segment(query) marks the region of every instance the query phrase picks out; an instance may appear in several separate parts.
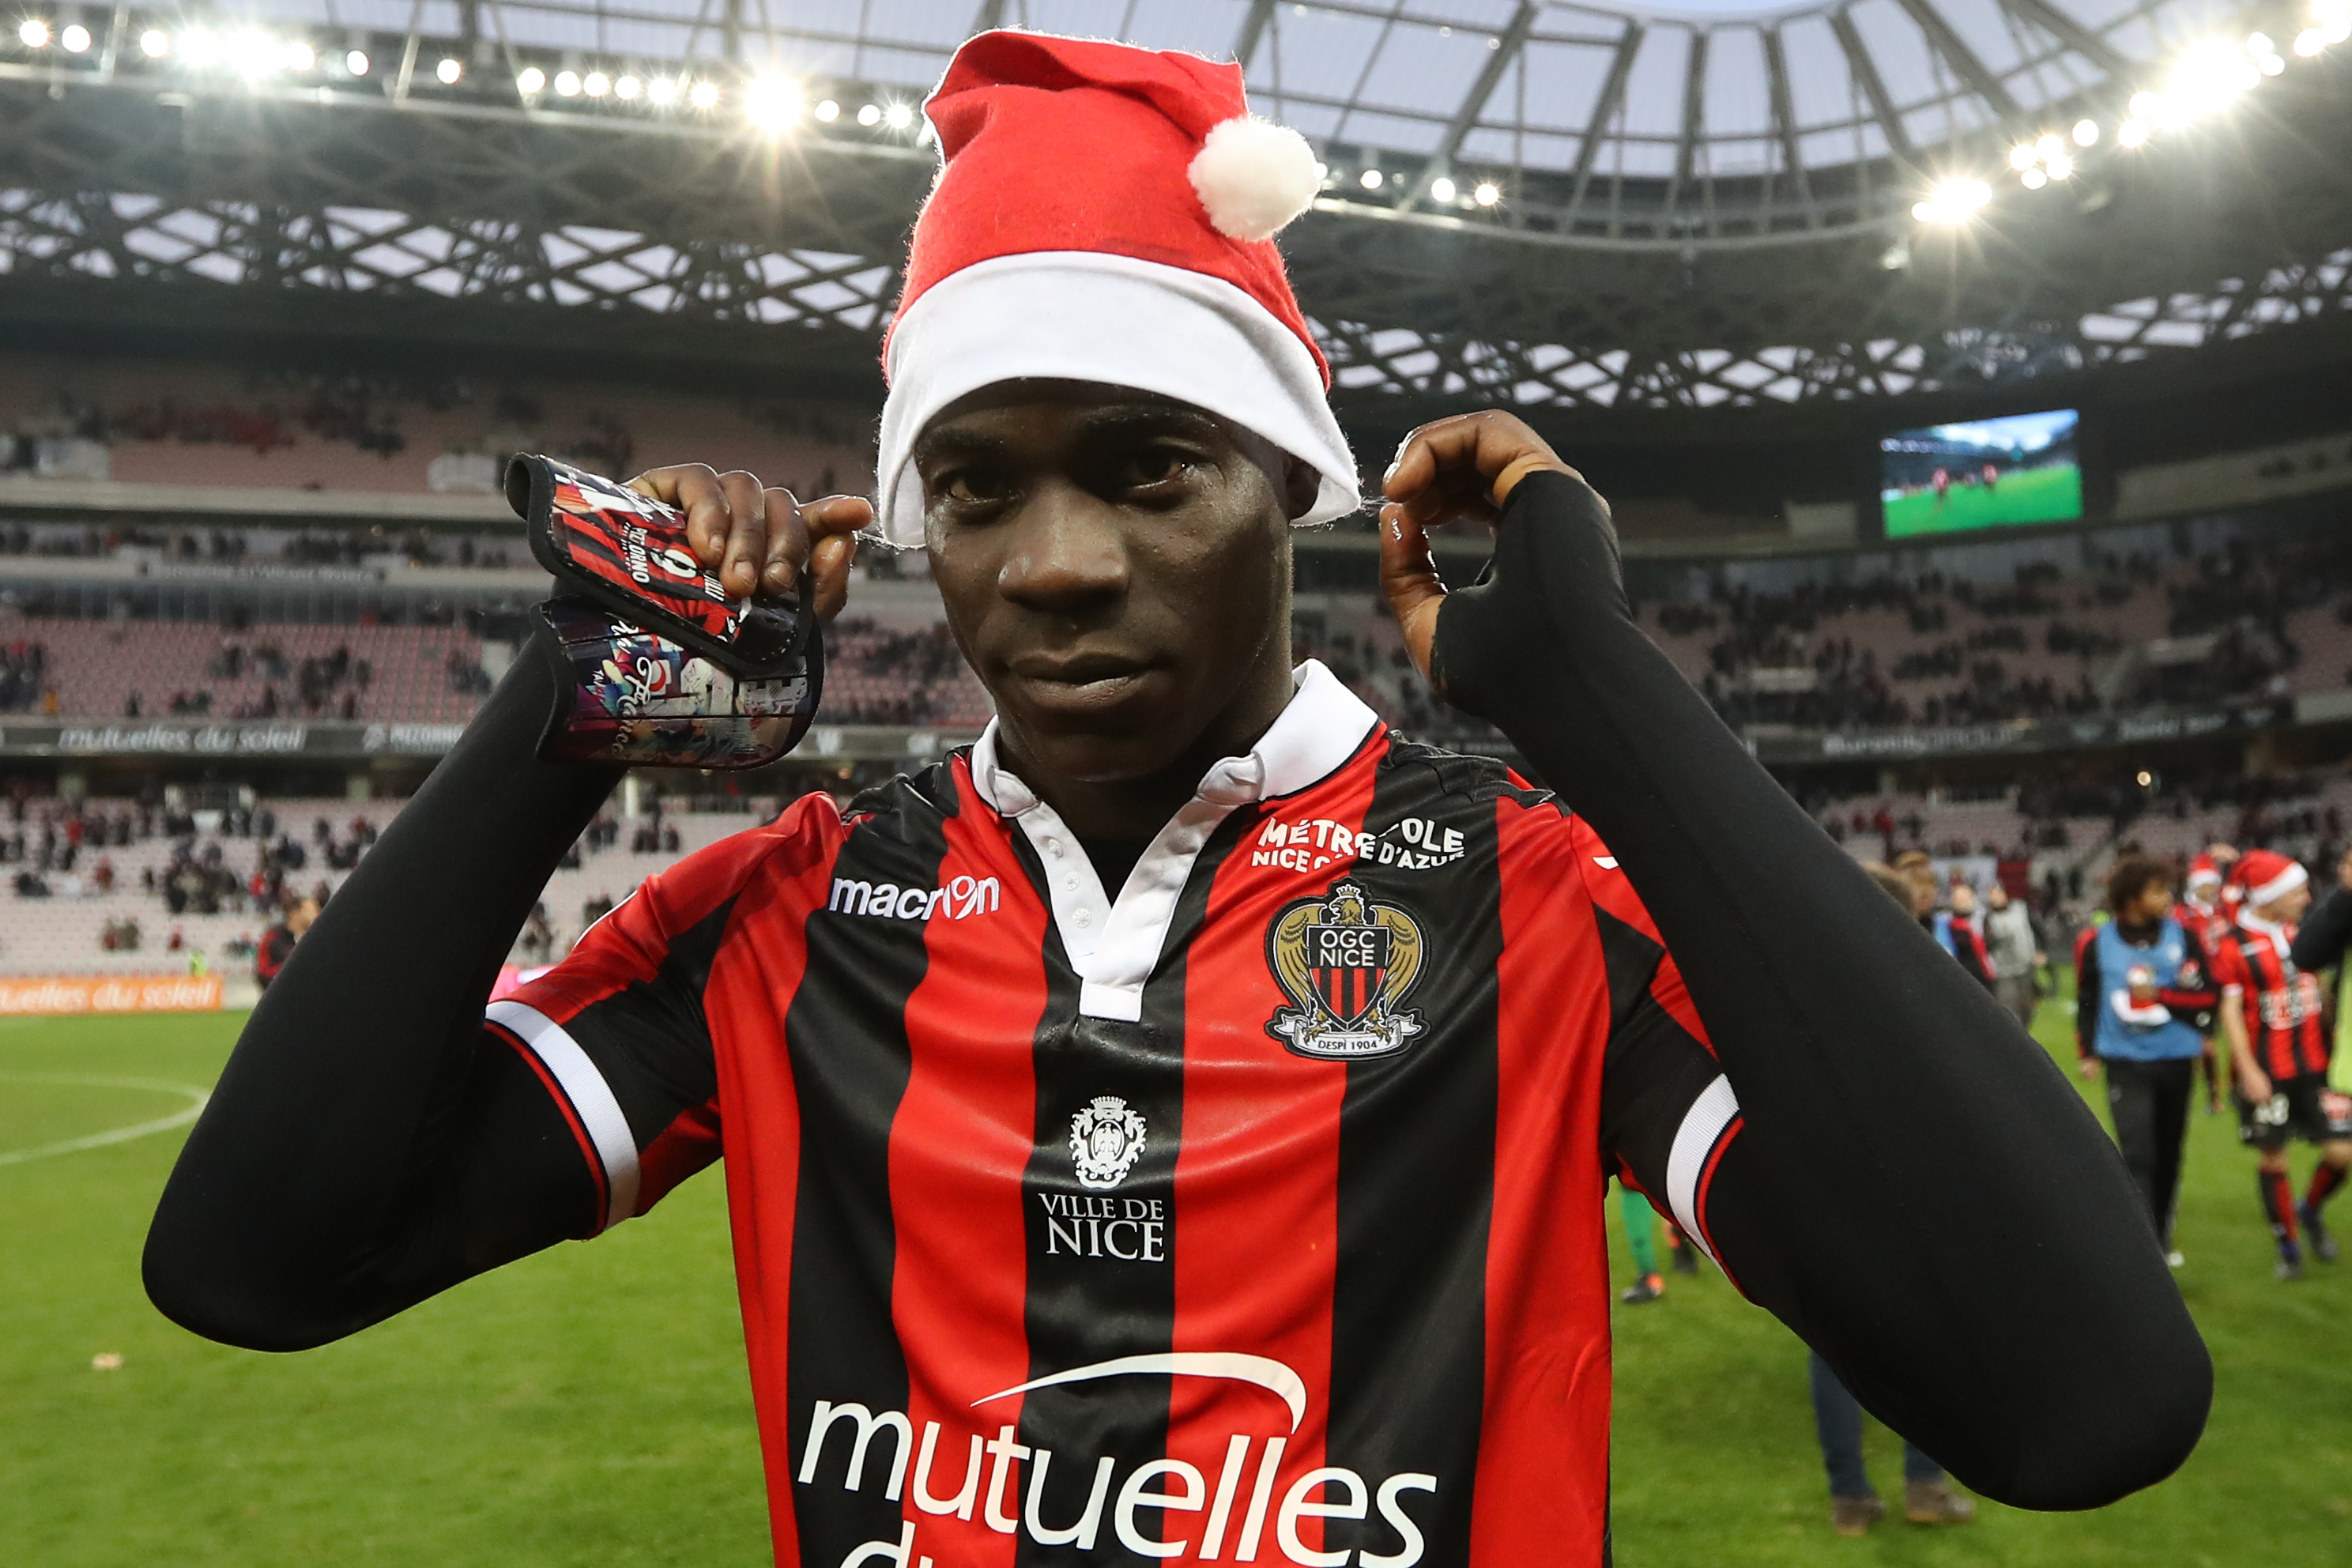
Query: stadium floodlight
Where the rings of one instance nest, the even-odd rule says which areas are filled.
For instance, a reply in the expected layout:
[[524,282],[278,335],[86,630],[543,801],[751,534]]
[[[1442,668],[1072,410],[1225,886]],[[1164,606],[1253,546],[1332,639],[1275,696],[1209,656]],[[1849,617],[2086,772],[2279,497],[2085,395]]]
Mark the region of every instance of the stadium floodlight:
[[746,120],[756,127],[772,134],[781,134],[799,117],[803,106],[803,95],[795,84],[778,77],[762,77],[753,80],[745,89],[743,108]]
[[2034,145],[2031,143],[2021,143],[2012,148],[2009,155],[2009,163],[2013,170],[2021,173],[2032,168],[2038,161],[2039,155]]
[[879,123],[883,116],[883,110],[880,105],[870,102],[860,107],[857,112],[856,119],[859,126],[870,128]]
[[2074,162],[2071,157],[2062,153],[2046,160],[2043,166],[2050,179],[2056,181],[2063,181],[2070,177],[2074,170]]
[[2145,122],[2137,119],[2127,119],[2117,128],[2116,138],[2118,145],[2126,149],[2135,149],[2144,146],[2148,139],[2148,128]]
[[884,119],[887,125],[893,130],[904,131],[913,122],[914,110],[906,102],[894,102],[886,109]]
[[2249,36],[2245,45],[2248,54],[2257,59],[2276,53],[2273,40],[2266,34],[2257,31]]
[[151,59],[159,59],[169,56],[172,45],[170,35],[162,29],[149,28],[142,31],[139,38],[139,47],[142,55]]
[[695,81],[688,91],[688,103],[696,110],[709,110],[716,107],[719,101],[720,92],[717,83],[707,79]]
[[2263,80],[2260,68],[2243,51],[2218,39],[2207,39],[2192,46],[2175,62],[2163,100],[2171,115],[2186,121],[2220,109]]
[[1457,187],[1451,178],[1441,175],[1431,183],[1430,193],[1432,199],[1441,204],[1450,205],[1457,199]]
[[463,78],[464,67],[457,58],[446,57],[438,61],[435,72],[436,79],[445,86],[454,86]]
[[29,49],[45,49],[51,41],[51,31],[47,21],[36,18],[28,18],[20,23],[17,33],[21,45]]
[[542,91],[548,83],[544,71],[536,66],[524,68],[516,77],[516,85],[520,93],[526,97],[535,96]]
[[2163,101],[2155,92],[2144,90],[2133,93],[2126,107],[2131,117],[2144,121],[2158,119],[2163,111]]
[[2033,150],[2038,160],[2045,163],[2063,154],[2063,145],[2062,139],[2054,133],[2044,133],[2036,140]]
[[2084,119],[2076,122],[2072,131],[2072,139],[2078,147],[2088,148],[2096,144],[2101,135],[2101,128],[2095,120]]
[[347,74],[354,78],[365,78],[372,68],[372,61],[364,51],[354,48],[348,51],[344,58],[344,65]]
[[657,106],[667,106],[675,100],[678,89],[676,79],[666,75],[655,77],[647,85],[647,96],[650,101]]
[[814,118],[824,123],[832,123],[839,119],[841,109],[837,101],[828,99],[819,102],[814,110]]
[[1384,183],[1384,173],[1377,168],[1368,168],[1360,174],[1360,183],[1362,188],[1368,191],[1378,191]]
[[2294,41],[2293,49],[2299,58],[2311,58],[2319,54],[2326,46],[2324,35],[2317,28],[2307,28],[2298,34]]
[[191,67],[203,67],[215,62],[220,56],[220,45],[216,37],[206,28],[196,27],[186,30],[180,35],[179,45],[182,58]]
[[583,84],[579,73],[567,68],[559,72],[553,79],[553,89],[560,97],[569,98],[579,96]]
[[92,37],[87,27],[78,23],[67,26],[59,34],[59,42],[68,52],[75,54],[84,53],[91,47]]
[[583,91],[590,98],[598,99],[606,95],[611,89],[611,79],[607,74],[601,71],[592,71],[583,79]]
[[1489,181],[1479,184],[1474,189],[1473,199],[1481,207],[1491,207],[1498,202],[1501,195],[1500,188]]
[[1955,226],[1964,223],[1990,202],[1992,194],[1990,186],[1981,179],[1963,177],[1941,181],[1925,200],[1916,204],[1911,210],[1917,221]]
[[624,74],[615,80],[614,87],[615,96],[625,101],[634,101],[643,94],[645,85],[641,79],[633,74]]
[[2021,183],[2027,190],[2038,190],[2049,184],[2049,177],[2038,167],[2030,167],[2021,174]]
[[280,59],[284,68],[296,71],[307,71],[316,68],[317,55],[314,47],[305,41],[296,40],[282,46]]
[[2265,77],[2276,77],[2282,74],[2285,68],[2285,62],[2283,57],[2275,54],[2263,56],[2257,62],[2259,69]]

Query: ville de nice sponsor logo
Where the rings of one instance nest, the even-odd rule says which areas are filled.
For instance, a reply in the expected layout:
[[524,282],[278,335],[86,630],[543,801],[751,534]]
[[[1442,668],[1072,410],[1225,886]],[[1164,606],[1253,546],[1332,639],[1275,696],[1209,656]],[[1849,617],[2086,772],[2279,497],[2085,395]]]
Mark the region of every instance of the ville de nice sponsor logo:
[[[1267,1546],[1303,1568],[1412,1568],[1425,1553],[1425,1537],[1406,1506],[1408,1495],[1438,1491],[1436,1476],[1409,1471],[1373,1481],[1351,1468],[1311,1468],[1281,1486],[1282,1459],[1307,1412],[1308,1392],[1298,1373],[1278,1359],[1233,1352],[1175,1352],[1122,1357],[1042,1377],[972,1401],[972,1410],[1034,1391],[1140,1374],[1213,1379],[1255,1386],[1278,1399],[1290,1419],[1286,1435],[1230,1434],[1213,1489],[1201,1468],[1174,1458],[1142,1462],[1120,1479],[1113,1458],[1094,1458],[1088,1499],[1073,1521],[1048,1521],[1041,1506],[1055,1451],[1018,1444],[1014,1425],[1000,1425],[992,1440],[964,1433],[965,1473],[959,1489],[942,1498],[932,1488],[944,1431],[940,1421],[926,1421],[919,1444],[907,1413],[820,1400],[813,1405],[796,1481],[802,1487],[820,1485],[834,1430],[844,1431],[829,1450],[841,1460],[842,1489],[858,1493],[877,1486],[884,1500],[898,1503],[906,1493],[911,1456],[913,1516],[903,1521],[898,1539],[868,1542],[849,1551],[838,1568],[935,1568],[922,1549],[920,1515],[972,1520],[976,1508],[988,1530],[1049,1546],[1096,1552],[1107,1523],[1119,1547],[1140,1556],[1255,1563]],[[1383,1549],[1318,1549],[1302,1539],[1301,1524],[1309,1521],[1370,1521],[1377,1514]],[[1154,1536],[1141,1528],[1146,1510],[1159,1516]],[[889,1437],[887,1469],[877,1439]],[[1015,1468],[1027,1468],[1024,1489]]]
[[1108,1190],[1120,1185],[1142,1154],[1148,1137],[1145,1119],[1118,1096],[1098,1096],[1074,1114],[1068,1141],[1075,1173],[1086,1194],[1044,1192],[1036,1194],[1046,1217],[1047,1255],[1160,1263],[1167,1261],[1165,1200],[1160,1197],[1110,1196]]
[[1424,817],[1409,817],[1379,833],[1360,832],[1342,822],[1318,817],[1290,823],[1278,818],[1268,821],[1253,842],[1251,866],[1271,866],[1298,871],[1314,871],[1341,861],[1417,869],[1439,867],[1462,858],[1466,845],[1463,833]]

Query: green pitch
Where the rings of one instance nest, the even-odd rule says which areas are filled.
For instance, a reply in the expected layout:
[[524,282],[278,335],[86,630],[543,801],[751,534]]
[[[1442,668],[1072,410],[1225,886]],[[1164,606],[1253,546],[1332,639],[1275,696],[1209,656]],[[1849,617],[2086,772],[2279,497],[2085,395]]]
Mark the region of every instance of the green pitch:
[[1885,503],[1885,533],[1890,538],[2007,525],[2073,521],[2083,515],[2080,469],[2071,463],[2020,471],[2002,478],[1993,490],[1953,483],[1940,510],[1932,489],[1908,494]]
[[[0,1165],[0,1563],[50,1568],[205,1568],[667,1564],[737,1568],[767,1563],[764,1510],[718,1179],[692,1181],[650,1219],[590,1246],[563,1246],[331,1348],[288,1358],[234,1352],[193,1339],[154,1315],[139,1289],[136,1258],[150,1208],[182,1134],[175,1131]],[[2099,1514],[2042,1517],[1986,1505],[1977,1524],[1940,1533],[1885,1523],[1864,1543],[1830,1533],[1799,1343],[1714,1275],[1671,1279],[1664,1301],[1619,1310],[1615,1519],[1619,1562],[1630,1568],[1733,1564],[2236,1564],[2252,1550],[2281,1564],[2342,1561],[2352,1535],[2352,1260],[2291,1288],[2273,1283],[2250,1175],[2225,1119],[2196,1116],[2182,1219],[2183,1287],[2214,1349],[2220,1394],[2203,1447],[2175,1479]],[[187,1098],[158,1084],[209,1085],[240,1020],[230,1017],[0,1024],[0,1157],[170,1116]],[[1881,1490],[1900,1498],[1896,1443],[1874,1424],[1869,1454]],[[2056,1042],[2063,1018],[2047,1005],[2042,1032]]]

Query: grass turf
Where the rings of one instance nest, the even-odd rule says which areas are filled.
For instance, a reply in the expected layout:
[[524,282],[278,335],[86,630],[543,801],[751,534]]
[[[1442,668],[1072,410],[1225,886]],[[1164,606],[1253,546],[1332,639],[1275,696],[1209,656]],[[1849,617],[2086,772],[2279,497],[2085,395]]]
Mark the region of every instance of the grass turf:
[[1885,503],[1885,532],[1890,538],[1988,527],[2069,521],[2082,516],[2081,472],[2071,463],[2018,471],[2003,477],[1993,490],[1953,483],[1940,510],[1931,490],[1911,493]]
[[[730,1272],[720,1183],[700,1178],[667,1200],[657,1218],[588,1247],[562,1246],[335,1346],[291,1358],[239,1352],[197,1341],[158,1318],[140,1292],[136,1261],[147,1215],[180,1138],[173,1132],[0,1167],[0,1563],[65,1568],[328,1563],[361,1565],[756,1564],[767,1562],[763,1500]],[[2099,1514],[2042,1517],[1986,1505],[1976,1525],[1934,1532],[1891,1522],[1859,1542],[1830,1533],[1799,1343],[1713,1275],[1671,1279],[1664,1301],[1618,1311],[1618,1397],[1613,1464],[1618,1562],[1629,1568],[1728,1563],[2221,1564],[2245,1556],[2315,1564],[2352,1555],[2352,1378],[2341,1360],[2352,1260],[2291,1288],[2273,1283],[2248,1167],[2226,1118],[2195,1117],[2181,1218],[2182,1280],[2221,1372],[2214,1416],[2200,1451],[2174,1479]],[[0,1154],[165,1115],[185,1101],[161,1090],[56,1083],[64,1075],[209,1084],[242,1018],[234,1016],[0,1024]],[[1869,1458],[1883,1491],[1899,1489],[1896,1444],[1873,1424]],[[2041,1030],[2054,1044],[2064,1020],[2051,1005]]]

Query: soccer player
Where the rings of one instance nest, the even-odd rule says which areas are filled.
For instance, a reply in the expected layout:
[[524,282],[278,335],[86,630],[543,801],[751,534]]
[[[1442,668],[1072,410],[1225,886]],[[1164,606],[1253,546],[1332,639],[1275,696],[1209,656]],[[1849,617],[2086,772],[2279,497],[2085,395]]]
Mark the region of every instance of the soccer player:
[[[2324,1225],[2323,1207],[2343,1184],[2352,1160],[2352,1099],[2327,1086],[2329,1055],[2317,979],[2294,961],[2296,924],[2312,901],[2303,866],[2270,850],[2252,849],[2241,856],[2232,874],[2244,894],[2236,931],[2222,946],[2216,967],[2221,988],[2221,1017],[2233,1057],[2233,1098],[2239,1112],[2241,1142],[2257,1152],[2259,1196],[2278,1247],[2277,1277],[2284,1281],[2302,1279],[2305,1236],[2314,1257],[2326,1263],[2336,1259],[2336,1244]],[[2294,1137],[2321,1145],[2322,1158],[2300,1203],[2293,1198],[2286,1147]]]
[[1636,1268],[1636,1281],[1621,1293],[1620,1300],[1628,1304],[1643,1304],[1662,1299],[1665,1282],[1658,1268],[1656,1250],[1657,1228],[1654,1208],[1637,1188],[1621,1181],[1619,1184],[1620,1214],[1626,1234],[1629,1252]]
[[268,989],[291,956],[299,942],[319,917],[320,904],[316,897],[306,896],[287,900],[280,920],[267,930],[261,939],[255,955],[255,976],[259,988]]
[[2171,867],[2150,857],[2127,854],[2119,858],[2108,876],[2106,902],[2113,918],[2097,927],[2077,959],[2076,1038],[2081,1057],[2104,1066],[2109,1107],[2117,1142],[2171,1264],[2181,1261],[2170,1241],[2194,1072],[2202,1044],[2195,1020],[2210,1013],[2217,999],[2205,954],[2181,922],[2172,920]]
[[[877,512],[844,497],[802,505],[747,475],[672,468],[637,481],[686,510],[697,549],[739,595],[814,573],[823,613],[841,607],[856,530],[926,548],[953,634],[998,709],[978,743],[839,808],[819,794],[651,879],[546,974],[484,1010],[499,959],[615,772],[541,761],[558,670],[535,641],[340,892],[254,1016],[161,1201],[144,1263],[150,1294],[174,1320],[225,1342],[290,1351],[352,1333],[488,1268],[628,1222],[723,1153],[777,1561],[810,1568],[1177,1561],[1457,1568],[1607,1561],[1609,1367],[1604,1181],[1629,1176],[1862,1399],[1975,1489],[2027,1508],[2095,1507],[2171,1472],[2202,1429],[2211,1368],[2110,1144],[2048,1058],[1783,794],[1629,616],[1605,505],[1531,429],[1498,413],[1445,418],[1412,433],[1383,479],[1381,578],[1412,658],[1452,703],[1496,723],[1559,793],[1397,735],[1317,663],[1290,668],[1291,528],[1355,510],[1356,476],[1271,235],[1319,188],[1304,142],[1246,116],[1238,67],[1096,42],[992,32],[963,46],[927,108],[946,161],[919,218],[887,352]],[[1491,573],[1451,594],[1433,570],[1426,531],[1459,519],[1499,527]]]
[[[2225,900],[2223,867],[2233,864],[2238,856],[2233,847],[2218,843],[2190,858],[2184,885],[2184,896],[2174,907],[2173,915],[2189,933],[2205,957],[2209,976],[2212,959],[2234,925],[2234,903]],[[2200,1058],[2207,1114],[2219,1115],[2226,1074],[2224,1057],[2215,1047],[2214,1033],[2220,1026],[2218,1006],[2191,1020],[2200,1032]]]

